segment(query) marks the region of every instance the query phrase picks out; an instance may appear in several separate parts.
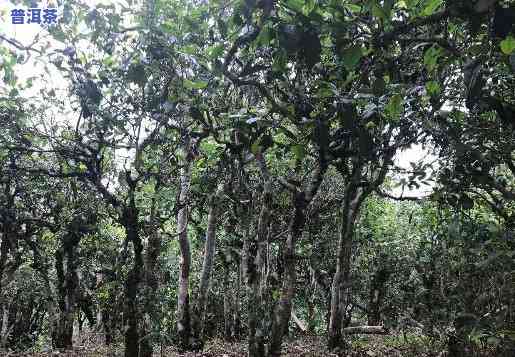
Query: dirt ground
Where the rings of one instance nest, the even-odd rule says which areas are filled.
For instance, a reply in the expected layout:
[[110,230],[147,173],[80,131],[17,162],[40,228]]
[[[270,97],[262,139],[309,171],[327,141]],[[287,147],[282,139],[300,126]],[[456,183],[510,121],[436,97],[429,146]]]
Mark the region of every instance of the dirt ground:
[[[352,352],[348,354],[343,354],[339,356],[356,357],[445,357],[444,346],[433,341],[419,337],[412,337],[408,341],[402,336],[388,336],[355,337],[352,341]],[[155,348],[154,356],[159,357],[242,357],[246,356],[246,341],[230,343],[217,339],[208,341],[202,352],[196,352],[180,353],[177,349],[170,347]],[[15,353],[11,352],[0,352],[1,357],[24,357],[28,356],[49,357],[55,356],[66,357],[123,357],[123,350],[121,345],[108,347],[85,340],[82,345],[78,345],[73,351],[59,352],[55,351]],[[325,341],[318,337],[304,336],[295,340],[286,343],[283,348],[283,355],[289,357],[338,357],[338,354],[329,352],[325,345]],[[472,353],[470,357],[496,356],[494,351],[483,350]]]

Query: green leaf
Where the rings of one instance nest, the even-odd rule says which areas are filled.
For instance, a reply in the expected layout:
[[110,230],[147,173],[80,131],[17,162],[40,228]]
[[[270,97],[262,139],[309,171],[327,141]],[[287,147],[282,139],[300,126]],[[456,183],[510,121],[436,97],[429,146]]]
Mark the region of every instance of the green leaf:
[[372,14],[373,16],[383,20],[387,20],[387,15],[384,9],[379,5],[378,1],[375,0],[371,2],[371,8]]
[[29,88],[33,87],[34,81],[34,79],[37,77],[31,77],[29,78],[28,78],[25,84],[25,88]]
[[[259,46],[267,46],[271,42],[273,37],[272,34],[272,29],[269,27],[264,27],[263,29],[258,36],[256,40],[256,44]],[[223,51],[223,45],[218,45],[221,46]]]
[[427,92],[429,96],[434,97],[438,96],[441,92],[441,88],[438,82],[434,81],[430,81],[426,83],[425,87]]
[[390,20],[392,15],[392,9],[395,3],[395,0],[385,0],[384,2],[383,9],[385,12],[387,16],[387,19]]
[[509,55],[513,52],[515,51],[515,38],[511,35],[505,38],[500,44],[501,49],[504,54]]
[[316,4],[315,0],[306,0],[303,6],[302,7],[302,13],[306,16],[308,16],[315,8]]
[[108,67],[112,66],[115,62],[115,60],[113,56],[107,56],[103,58],[102,61],[103,64]]
[[254,155],[257,155],[261,150],[260,142],[261,141],[257,140],[251,145],[250,150]]
[[291,150],[294,155],[296,160],[299,161],[300,161],[305,157],[306,153],[305,147],[302,145],[298,144],[291,147]]
[[207,81],[198,80],[196,81],[191,81],[186,79],[184,82],[184,86],[189,89],[203,89],[207,87],[208,83]]
[[279,51],[274,55],[272,65],[272,70],[278,72],[282,72],[286,71],[287,59],[287,57],[285,51]]
[[199,49],[198,46],[197,46],[193,44],[189,44],[189,45],[182,47],[181,51],[186,54],[194,55],[198,53]]
[[343,54],[343,63],[345,67],[348,71],[353,71],[363,55],[362,49],[361,47],[356,45],[357,46],[352,46],[344,50],[342,56]]
[[434,45],[427,49],[424,55],[424,64],[429,72],[431,72],[436,68],[438,61],[438,60],[442,54],[442,50],[439,46]]
[[302,0],[287,0],[286,3],[287,6],[293,10],[298,12],[302,12],[305,5],[304,1]]
[[278,132],[283,134],[287,137],[293,140],[296,140],[296,137],[292,132],[285,128],[281,127],[279,129],[278,127]]
[[350,11],[354,13],[358,13],[361,12],[362,8],[362,7],[356,4],[345,4],[344,7],[348,9]]
[[18,96],[19,92],[18,89],[14,88],[9,92],[9,97],[13,98],[17,96]]
[[388,119],[392,120],[393,121],[398,121],[404,109],[403,104],[403,99],[401,95],[397,94],[395,95],[389,99],[388,103],[385,107],[385,113]]
[[210,47],[207,51],[209,59],[215,59],[221,57],[221,54],[222,56],[224,50],[224,46],[221,44],[218,45]]
[[365,128],[368,130],[372,130],[376,128],[377,127],[375,123],[372,121],[370,121],[366,123]]
[[421,17],[422,15],[423,17],[432,15],[442,4],[443,2],[443,0],[429,0],[425,2],[425,6],[421,13]]
[[328,98],[334,96],[335,94],[333,90],[328,82],[321,82],[320,85],[319,89],[317,90],[316,94],[318,98]]
[[66,41],[66,35],[63,30],[59,27],[55,26],[54,28],[53,26],[53,31],[51,31],[54,38],[59,41],[64,42]]

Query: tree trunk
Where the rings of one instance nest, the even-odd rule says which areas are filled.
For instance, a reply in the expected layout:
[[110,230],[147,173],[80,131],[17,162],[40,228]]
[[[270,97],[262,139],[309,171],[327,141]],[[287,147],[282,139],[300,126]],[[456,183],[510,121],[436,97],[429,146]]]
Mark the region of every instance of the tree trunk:
[[360,207],[364,199],[363,191],[350,182],[345,191],[345,196],[341,213],[342,217],[339,236],[337,264],[331,288],[331,295],[330,318],[328,336],[328,344],[330,349],[344,347],[344,342],[342,338],[342,330],[350,321],[350,316],[347,316],[347,307],[349,303],[350,285],[351,287],[350,274],[350,268],[352,249],[352,242],[354,230],[354,225],[358,215]]
[[265,330],[265,323],[264,319],[265,313],[264,299],[262,287],[266,255],[266,246],[271,212],[272,194],[272,187],[271,180],[265,160],[261,154],[256,154],[256,160],[260,169],[263,182],[263,189],[261,207],[257,227],[257,237],[255,254],[251,254],[250,258],[255,257],[249,273],[247,282],[248,290],[249,313],[248,317],[249,333],[249,356],[253,357],[262,356],[265,352],[264,340]]
[[[6,264],[8,259],[8,253],[17,250],[13,243],[12,235],[14,227],[8,222],[14,220],[14,216],[8,216],[6,213],[1,222],[2,231],[0,231],[0,306],[2,309],[2,322],[0,334],[0,348],[4,347],[7,343],[9,332],[8,325],[9,317],[9,311],[7,299],[5,299],[2,295],[4,280],[4,272],[6,268]],[[14,204],[12,200],[10,200],[8,205],[9,209]],[[9,279],[7,278],[5,284],[7,286]]]
[[32,247],[34,254],[34,264],[37,270],[40,274],[43,281],[46,292],[46,303],[45,309],[48,315],[48,324],[51,331],[52,336],[52,345],[53,343],[53,333],[57,330],[58,318],[58,303],[56,299],[57,294],[56,289],[51,282],[48,275],[48,270],[47,265],[43,258],[38,251],[35,245]]
[[178,204],[180,208],[177,217],[177,224],[179,244],[181,257],[180,258],[177,304],[176,318],[177,330],[179,338],[179,347],[183,350],[190,350],[192,347],[192,333],[190,317],[189,277],[191,261],[191,255],[187,229],[188,225],[188,217],[189,213],[187,201],[189,197],[189,192],[191,177],[191,162],[186,160],[185,165],[181,170],[179,200]]
[[64,253],[63,247],[59,247],[55,253],[55,264],[57,276],[57,286],[58,298],[59,314],[57,318],[56,323],[52,332],[52,343],[54,348],[63,350],[72,348],[73,320],[74,315],[69,313],[70,306],[68,305],[67,292],[66,285],[67,277]]
[[250,227],[252,224],[252,207],[250,207],[247,216],[247,221],[245,225],[247,228],[244,236],[241,262],[243,279],[245,283],[245,288],[247,299],[247,314],[248,336],[248,353],[249,357],[260,357],[264,355],[264,346],[262,336],[258,334],[258,310],[256,304],[256,300],[258,295],[256,282],[257,276],[257,271],[254,260],[255,254],[254,250],[255,246],[251,240],[251,231]]
[[213,266],[216,242],[216,231],[218,219],[220,199],[223,192],[223,184],[220,183],[215,193],[211,198],[208,216],[207,228],[205,242],[203,262],[195,311],[196,313],[195,320],[198,321],[195,327],[195,333],[198,338],[201,345],[203,345],[203,340],[205,321],[205,317],[207,305],[207,295],[209,288],[211,274]]
[[242,332],[241,323],[241,307],[240,302],[242,298],[241,293],[241,264],[238,264],[237,274],[235,283],[234,296],[235,298],[233,302],[233,325],[232,336],[235,340],[239,338]]
[[[103,326],[104,315],[103,310],[99,303],[99,305],[96,312],[96,330],[102,330]],[[103,283],[104,275],[100,272],[95,273],[96,278],[95,279],[97,288],[101,286]]]
[[[258,276],[260,261],[257,254],[249,254],[251,262],[249,262],[247,271],[246,280],[248,304],[248,341],[249,357],[254,357],[263,356],[265,352],[264,339],[264,333],[262,325],[263,312],[259,297],[259,282],[260,280]],[[257,258],[252,259],[253,255]]]
[[[315,267],[314,269],[315,262],[321,259],[320,252],[322,247],[318,246],[318,241],[314,234],[313,230],[319,231],[320,223],[320,211],[316,207],[315,210],[309,218],[308,228],[309,241],[313,243],[311,247],[311,252],[310,263],[308,268],[310,279],[310,291],[307,303],[307,309],[308,331],[310,333],[315,333],[316,325],[315,313],[316,311],[316,300],[318,289],[317,272]],[[324,292],[326,289],[322,289]]]
[[315,273],[314,269],[310,265],[309,269],[311,281],[310,286],[311,284],[311,290],[308,298],[307,305],[307,309],[308,331],[310,333],[314,333],[316,328],[315,311],[316,301],[317,289],[317,285]]
[[78,264],[78,247],[85,223],[77,216],[69,225],[67,234],[62,238],[61,247],[55,252],[55,265],[58,279],[57,284],[59,312],[56,329],[53,333],[53,344],[55,348],[62,350],[67,350],[72,348],[73,344],[73,326],[75,317],[77,313],[76,309],[79,291],[79,278],[77,270]]
[[159,180],[155,187],[155,191],[151,206],[150,218],[152,226],[155,230],[149,235],[145,259],[145,311],[143,321],[143,326],[142,330],[146,336],[143,337],[140,348],[140,356],[152,356],[153,349],[152,346],[152,323],[155,321],[159,322],[160,318],[156,304],[159,287],[159,267],[158,262],[161,249],[162,240],[157,228],[156,196],[160,187]]
[[269,355],[274,356],[280,356],[283,337],[287,333],[291,312],[292,301],[295,291],[296,275],[295,252],[295,247],[297,240],[301,237],[305,222],[305,209],[307,205],[305,194],[301,191],[294,194],[294,213],[289,228],[289,233],[286,241],[283,259],[284,259],[284,268],[283,279],[280,298],[276,305],[273,317]]
[[141,339],[146,337],[141,334],[142,311],[139,300],[140,287],[144,271],[143,256],[143,245],[139,234],[138,211],[136,208],[134,194],[134,183],[130,183],[131,189],[129,192],[129,198],[130,202],[129,206],[125,208],[123,216],[123,223],[127,237],[127,241],[133,243],[134,257],[133,265],[128,273],[125,283],[125,307],[124,311],[125,331],[125,357],[145,357],[150,356],[148,350],[149,346],[145,346],[144,350],[140,351]]
[[228,341],[232,340],[233,322],[232,308],[233,302],[232,300],[233,292],[231,291],[229,275],[230,273],[229,267],[227,262],[224,267],[224,277],[223,281],[224,293],[224,300],[223,304],[224,316],[224,340]]
[[381,320],[380,311],[382,303],[386,290],[386,283],[390,274],[390,272],[384,261],[378,261],[379,267],[374,274],[371,281],[371,285],[367,310],[368,320],[368,325],[375,326],[380,324]]
[[[9,318],[7,302],[1,294],[0,297],[0,305],[2,309],[2,322],[0,332],[0,348],[4,348],[6,346],[8,335],[8,318]],[[0,237],[1,241],[0,246],[0,295],[2,291],[3,273],[5,268],[5,264],[7,260],[7,256],[9,249],[9,243],[7,233],[0,233]]]
[[[129,272],[125,284],[125,295],[126,299],[124,315],[125,325],[125,357],[139,357],[140,333],[138,324],[138,320],[137,291],[139,290],[140,270],[141,264],[135,263],[131,270]],[[141,255],[137,253],[135,247],[135,255]]]
[[4,349],[6,347],[8,338],[9,336],[9,309],[8,304],[4,301],[2,304],[2,321],[0,329],[0,349]]
[[305,191],[283,179],[282,184],[290,189],[293,194],[293,212],[288,229],[288,234],[284,248],[283,256],[284,266],[281,291],[279,300],[275,306],[270,338],[270,342],[268,353],[271,356],[280,356],[281,352],[283,337],[288,332],[289,322],[291,317],[292,301],[295,293],[296,277],[296,254],[295,250],[297,241],[301,238],[306,221],[306,209],[313,200],[323,180],[327,167],[326,155],[323,147],[320,146],[318,166],[314,171],[308,186]]
[[104,341],[107,346],[111,345],[113,342],[113,338],[111,326],[112,325],[111,318],[111,317],[107,311],[104,311],[102,315],[102,324],[104,331]]
[[[113,333],[116,329],[117,315],[118,310],[117,303],[115,294],[113,291],[109,291],[108,295],[107,300],[102,302],[98,305],[97,316],[97,330],[103,332],[104,336],[104,343],[108,345],[112,344],[114,338]],[[112,281],[112,277],[99,273],[97,276],[97,289],[102,285],[108,283]]]
[[[0,241],[1,239],[0,246],[0,293],[2,290],[3,274],[4,272],[8,256],[10,245],[8,235],[5,231],[4,233],[0,232]],[[6,230],[7,232],[7,228],[3,228]]]

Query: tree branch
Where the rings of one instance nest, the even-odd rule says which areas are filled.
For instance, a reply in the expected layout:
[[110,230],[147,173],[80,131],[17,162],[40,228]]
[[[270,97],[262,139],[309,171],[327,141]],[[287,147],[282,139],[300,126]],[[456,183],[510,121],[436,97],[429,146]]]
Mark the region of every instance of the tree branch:
[[385,45],[395,39],[398,35],[406,33],[418,27],[440,22],[441,21],[450,17],[452,13],[447,9],[436,13],[426,17],[417,19],[409,23],[397,25],[394,29],[388,32],[382,34],[375,40],[381,45]]
[[20,50],[25,51],[32,51],[37,53],[41,55],[43,54],[43,52],[32,47],[33,44],[29,45],[30,46],[25,46],[16,40],[14,39],[10,39],[2,35],[0,35],[0,40],[2,40],[8,43],[14,47]]
[[380,197],[392,199],[398,201],[404,201],[421,202],[429,196],[424,197],[404,196],[400,195],[402,196],[397,197],[387,193],[377,188],[375,191]]

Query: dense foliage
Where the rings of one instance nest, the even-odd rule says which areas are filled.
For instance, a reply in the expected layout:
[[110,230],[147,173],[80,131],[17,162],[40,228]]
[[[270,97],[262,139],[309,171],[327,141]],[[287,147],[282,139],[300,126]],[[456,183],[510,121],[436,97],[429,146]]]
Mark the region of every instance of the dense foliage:
[[[30,45],[0,31],[0,350],[72,349],[79,336],[96,333],[107,346],[122,346],[126,357],[151,356],[158,346],[175,346],[182,351],[200,351],[212,338],[246,342],[248,356],[280,356],[285,342],[309,334],[321,338],[329,351],[345,356],[364,343],[356,335],[389,334],[407,343],[413,335],[454,357],[488,353],[507,357],[515,354],[515,5],[512,1],[376,0],[359,1],[311,0],[162,0],[97,2],[65,0],[56,2],[63,14],[56,25],[45,26]],[[416,147],[430,158],[399,165],[407,150]],[[14,7],[31,8],[32,1],[11,1]]]

